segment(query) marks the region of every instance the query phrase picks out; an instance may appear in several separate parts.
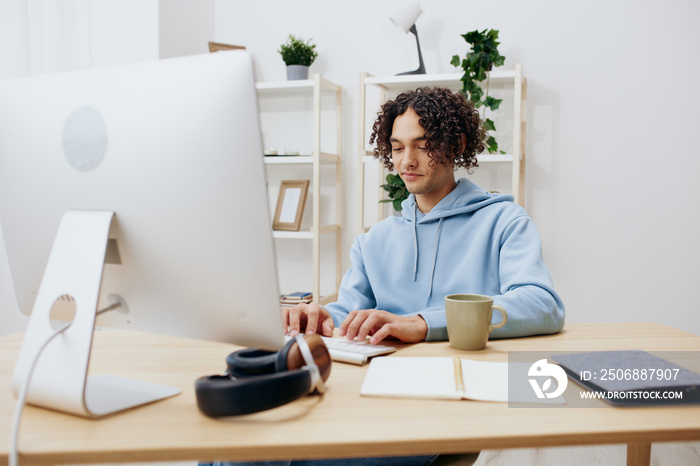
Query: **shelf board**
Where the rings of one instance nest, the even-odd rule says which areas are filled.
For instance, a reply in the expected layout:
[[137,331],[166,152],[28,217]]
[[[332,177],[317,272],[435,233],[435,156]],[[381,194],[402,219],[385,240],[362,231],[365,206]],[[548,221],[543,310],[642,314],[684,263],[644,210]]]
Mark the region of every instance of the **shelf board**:
[[[513,163],[513,154],[482,154],[477,156],[477,160],[479,164],[484,163]],[[372,155],[364,155],[363,158],[363,162],[376,161],[375,157]]]
[[478,163],[496,163],[500,162],[505,163],[513,163],[513,154],[482,154],[477,156]]
[[[418,75],[388,76],[390,77],[367,77],[364,81],[365,85],[371,84],[383,87],[389,90],[404,90],[409,85],[416,87],[420,86],[439,87],[448,87],[457,89],[462,87],[461,81],[462,73],[446,73],[442,74]],[[515,70],[496,70],[491,72],[490,80],[507,80],[515,78]]]
[[299,156],[264,156],[264,164],[312,164],[314,159],[313,156],[307,155]]
[[311,231],[285,231],[273,230],[273,238],[282,239],[313,239],[313,235]]
[[305,80],[282,81],[276,82],[258,82],[254,85],[258,91],[274,93],[275,92],[304,91],[311,91],[314,86],[314,81],[310,79]]
[[[311,230],[299,231],[289,231],[273,230],[273,238],[282,239],[313,239],[313,233]],[[340,231],[340,226],[336,224],[330,224],[326,225],[322,225],[320,228],[320,234],[336,233]]]
[[[290,93],[307,93],[312,92],[315,86],[313,76],[312,79],[287,81],[267,82],[258,82],[254,85],[258,91],[263,94]],[[325,78],[319,76],[319,85],[321,90],[335,92],[338,90],[339,86]]]
[[[313,164],[314,160],[314,157],[310,155],[302,155],[298,156],[264,156],[264,164]],[[336,154],[326,153],[320,153],[320,161],[327,163],[338,163],[340,156]]]

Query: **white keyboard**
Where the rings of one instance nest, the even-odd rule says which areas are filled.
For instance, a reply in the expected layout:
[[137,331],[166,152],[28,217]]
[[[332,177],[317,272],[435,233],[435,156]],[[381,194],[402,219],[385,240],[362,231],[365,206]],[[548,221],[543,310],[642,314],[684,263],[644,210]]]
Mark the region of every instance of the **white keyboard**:
[[[367,363],[371,357],[387,354],[394,352],[398,349],[391,346],[375,345],[365,342],[347,340],[342,338],[334,338],[321,336],[328,349],[333,361],[362,365]],[[286,338],[287,342],[291,337],[287,336]]]
[[332,360],[342,362],[360,365],[366,364],[371,357],[392,353],[398,350],[394,347],[381,345],[373,345],[367,342],[353,341],[339,338],[321,337],[329,350]]

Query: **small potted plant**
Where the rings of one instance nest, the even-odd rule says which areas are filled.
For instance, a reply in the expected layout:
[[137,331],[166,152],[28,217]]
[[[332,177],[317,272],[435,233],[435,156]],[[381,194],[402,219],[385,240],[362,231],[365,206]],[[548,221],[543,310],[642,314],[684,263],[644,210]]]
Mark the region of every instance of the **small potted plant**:
[[281,55],[283,60],[287,66],[287,80],[299,80],[308,79],[308,71],[309,67],[314,61],[318,55],[315,50],[316,45],[312,43],[310,39],[305,42],[301,39],[289,34],[288,41],[281,45],[278,51]]

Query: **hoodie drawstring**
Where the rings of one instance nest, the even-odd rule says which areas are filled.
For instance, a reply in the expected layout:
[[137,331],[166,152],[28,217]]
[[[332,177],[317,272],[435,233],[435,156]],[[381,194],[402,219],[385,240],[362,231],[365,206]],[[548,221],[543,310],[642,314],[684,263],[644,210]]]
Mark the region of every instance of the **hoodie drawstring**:
[[430,286],[426,302],[426,307],[429,303],[432,295],[434,275],[439,243],[442,224],[444,218],[440,218],[437,229],[435,241],[434,254],[432,267],[430,279]]
[[414,274],[413,281],[416,282],[417,278],[418,253],[417,227],[417,204],[414,204],[413,228],[414,242]]

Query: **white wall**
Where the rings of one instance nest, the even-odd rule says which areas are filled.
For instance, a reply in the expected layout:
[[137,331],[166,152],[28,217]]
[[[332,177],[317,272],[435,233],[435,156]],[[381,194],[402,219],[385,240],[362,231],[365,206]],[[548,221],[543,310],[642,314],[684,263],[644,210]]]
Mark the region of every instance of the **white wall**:
[[[697,55],[700,32],[694,23],[700,15],[700,3],[688,0],[642,1],[631,4],[623,0],[564,2],[551,0],[468,2],[449,0],[423,0],[424,14],[417,24],[428,73],[451,72],[450,56],[466,53],[467,45],[459,35],[471,30],[493,28],[500,30],[502,53],[507,57],[506,66],[522,62],[528,81],[528,105],[526,207],[541,231],[545,255],[558,288],[567,306],[567,321],[658,321],[700,334],[700,318],[694,311],[694,289],[700,250],[694,241],[700,236],[700,216],[693,202],[700,197],[700,153],[694,136],[700,124],[700,89],[696,84],[700,69]],[[390,23],[388,16],[402,4],[402,0],[335,2],[315,0],[249,2],[214,0],[214,41],[245,45],[255,56],[259,81],[284,80],[284,66],[276,50],[290,32],[314,40],[321,55],[311,69],[344,86],[345,258],[355,230],[355,196],[358,74],[364,70],[381,77],[416,68],[414,41]],[[112,55],[116,59],[120,51],[131,50],[125,60],[140,61],[136,45],[159,36],[161,53],[188,55],[199,46],[213,14],[209,0],[197,9],[183,2],[181,11],[161,8],[159,20],[153,20],[153,2],[147,2],[146,12],[152,21],[137,20],[143,6],[129,0],[118,18],[133,17],[140,27],[122,30]],[[0,252],[0,334],[18,326],[16,316],[7,317],[8,291],[5,256]],[[159,32],[168,16],[173,23],[196,24],[197,33],[178,45],[173,45],[178,35]],[[3,54],[22,64],[22,54]],[[115,9],[118,2],[99,1]],[[13,74],[2,70],[0,78]]]
[[28,11],[24,0],[8,0],[0,3],[0,79],[4,79],[24,76],[29,73],[29,64],[30,60],[29,53],[28,18]]
[[214,0],[167,0],[159,2],[160,12],[159,18],[160,34],[159,46],[160,50],[160,58],[166,58],[197,54],[208,53],[208,42],[214,41],[214,21],[215,15]]
[[159,58],[159,0],[89,0],[90,10],[90,34],[91,66],[95,68],[137,62],[156,60]]
[[[700,124],[700,87],[696,84],[700,66],[698,58],[700,3],[680,0],[628,2],[623,0],[576,2],[560,2],[552,0],[465,2],[450,0],[422,0],[424,12],[417,25],[428,73],[452,72],[451,55],[467,53],[467,45],[459,35],[475,29],[498,28],[507,66],[522,62],[528,81],[528,105],[526,206],[541,232],[546,259],[568,310],[567,321],[649,321],[665,323],[700,334],[700,317],[695,311],[695,290],[700,251],[695,238],[700,238],[700,210],[693,203],[700,198],[700,155],[695,135]],[[249,2],[216,0],[216,41],[245,45],[256,57],[259,80],[284,80],[284,66],[276,50],[290,33],[313,39],[321,55],[311,69],[345,86],[345,128],[346,252],[356,230],[354,197],[356,169],[358,72],[365,71],[381,77],[416,68],[415,43],[389,22],[388,16],[402,4],[402,0],[334,2],[320,0]]]

